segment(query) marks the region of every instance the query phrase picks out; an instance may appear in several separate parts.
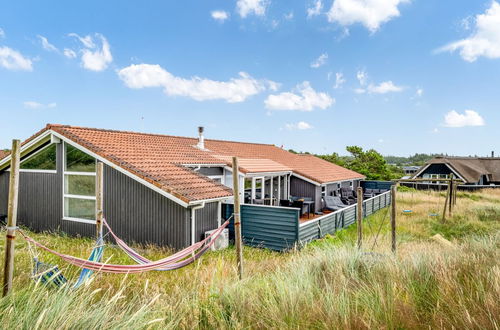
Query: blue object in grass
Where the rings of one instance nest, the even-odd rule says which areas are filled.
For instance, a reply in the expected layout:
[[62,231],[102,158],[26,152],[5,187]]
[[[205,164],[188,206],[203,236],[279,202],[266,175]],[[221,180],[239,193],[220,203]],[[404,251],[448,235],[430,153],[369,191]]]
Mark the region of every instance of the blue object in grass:
[[429,216],[434,217],[438,216],[440,214],[434,213],[429,213]]
[[39,281],[46,285],[53,285],[57,287],[60,287],[68,281],[61,273],[57,266],[55,266],[41,262],[36,258],[34,258],[34,266],[33,273],[35,280]]
[[412,210],[403,210],[403,213],[412,213]]

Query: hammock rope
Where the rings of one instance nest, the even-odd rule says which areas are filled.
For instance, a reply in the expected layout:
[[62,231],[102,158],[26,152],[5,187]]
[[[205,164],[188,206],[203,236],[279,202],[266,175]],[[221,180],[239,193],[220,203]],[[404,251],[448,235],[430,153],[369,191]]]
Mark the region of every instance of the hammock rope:
[[[113,237],[119,247],[134,261],[139,264],[148,264],[153,262],[140,254],[128,245],[121,239],[115,234],[107,222],[105,218],[103,218],[103,222],[104,226],[108,229],[108,233]],[[183,259],[189,255],[192,255],[193,251],[197,249],[204,244],[204,240],[193,245],[170,256],[164,259],[174,261]],[[154,270],[161,271],[168,271],[173,269],[166,267],[164,268],[158,268]],[[233,216],[232,214],[226,221],[229,222]],[[216,238],[212,240],[213,242]]]
[[217,238],[228,225],[230,220],[228,220],[207,237],[203,240],[171,256],[155,261],[146,262],[142,264],[132,265],[109,264],[80,258],[57,252],[36,241],[19,229],[19,232],[27,241],[32,243],[39,248],[57,256],[69,263],[80,268],[84,268],[92,271],[112,273],[139,273],[158,269],[167,270],[174,270],[188,265],[196,260],[204,254],[215,242]]

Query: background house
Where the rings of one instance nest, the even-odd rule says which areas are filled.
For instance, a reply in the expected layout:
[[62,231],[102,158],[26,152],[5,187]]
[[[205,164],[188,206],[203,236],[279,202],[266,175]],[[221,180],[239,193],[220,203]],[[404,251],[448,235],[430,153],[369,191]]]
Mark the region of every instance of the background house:
[[[206,231],[216,228],[221,222],[221,202],[232,199],[232,179],[231,156],[239,156],[240,168],[238,175],[242,200],[252,204],[256,199],[265,199],[269,205],[279,205],[279,201],[293,196],[308,197],[313,200],[315,210],[321,210],[321,196],[327,194],[337,194],[341,187],[356,188],[364,176],[310,155],[296,155],[272,145],[214,140],[205,140],[202,128],[197,139],[193,138],[55,125],[48,125],[43,129],[22,143],[21,151],[19,206],[18,215],[20,223],[36,230],[60,230],[73,235],[93,236],[95,232],[95,171],[97,162],[104,163],[104,213],[107,220],[119,235],[128,241],[164,245],[181,248],[200,240]],[[0,160],[0,214],[6,214],[8,190],[10,155]]]
[[500,158],[496,157],[490,157],[437,157],[429,161],[417,171],[413,178],[429,178],[433,179],[449,177],[452,172],[455,177],[462,179],[465,185],[500,185]]

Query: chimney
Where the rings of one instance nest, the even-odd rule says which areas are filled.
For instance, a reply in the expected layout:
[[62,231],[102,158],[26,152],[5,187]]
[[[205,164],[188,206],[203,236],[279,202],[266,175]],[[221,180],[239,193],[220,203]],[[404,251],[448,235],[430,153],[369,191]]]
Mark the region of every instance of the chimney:
[[199,140],[197,144],[197,147],[202,150],[205,149],[204,140],[203,131],[204,133],[204,128],[203,126],[199,126],[198,129],[199,136]]
[[494,151],[491,151],[491,157],[494,158],[495,156],[494,155]]

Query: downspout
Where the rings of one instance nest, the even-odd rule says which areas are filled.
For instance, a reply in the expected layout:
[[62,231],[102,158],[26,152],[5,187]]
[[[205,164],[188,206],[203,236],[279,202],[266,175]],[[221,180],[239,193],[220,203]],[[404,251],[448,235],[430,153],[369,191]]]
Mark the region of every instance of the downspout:
[[191,244],[195,244],[195,216],[196,210],[201,209],[205,207],[205,202],[200,202],[202,203],[191,208]]

